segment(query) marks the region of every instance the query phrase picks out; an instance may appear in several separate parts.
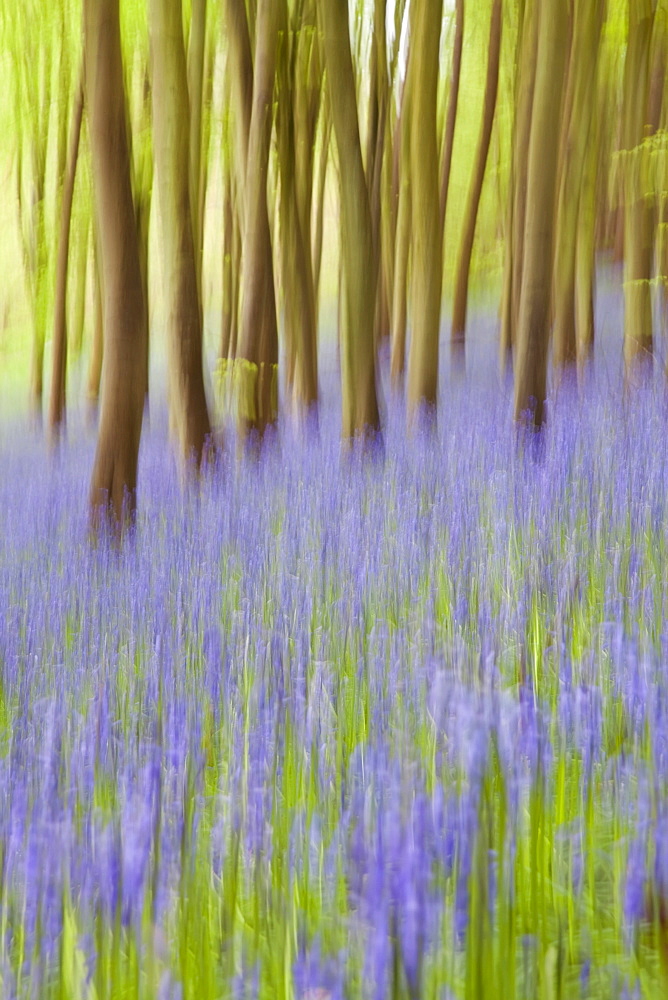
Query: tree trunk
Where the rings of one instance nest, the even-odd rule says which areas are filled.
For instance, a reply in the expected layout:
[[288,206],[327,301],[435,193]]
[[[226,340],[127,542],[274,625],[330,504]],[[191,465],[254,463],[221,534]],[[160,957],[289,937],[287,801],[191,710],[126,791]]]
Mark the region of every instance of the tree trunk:
[[316,48],[315,9],[302,2],[295,12],[294,26],[290,29],[287,2],[281,2],[281,32],[286,41],[282,46],[278,71],[281,100],[278,105],[277,126],[280,176],[280,238],[281,267],[284,296],[284,320],[286,359],[286,387],[297,417],[316,409],[318,398],[317,354],[317,321],[311,238],[311,221],[315,142],[322,82]]
[[440,193],[440,227],[443,239],[444,233],[454,140],[458,102],[464,34],[464,0],[456,0],[455,17],[455,32],[453,45],[452,70],[441,164]]
[[542,0],[538,8],[538,39],[537,64],[529,146],[526,201],[526,217],[515,370],[515,419],[541,427],[545,417],[547,357],[549,338],[556,189],[562,87],[568,37],[568,9],[562,0]]
[[49,417],[49,424],[53,444],[57,443],[65,417],[67,354],[67,281],[72,208],[84,102],[84,82],[82,77],[78,86],[73,105],[71,129],[60,209],[61,213],[56,272],[56,285],[54,311],[52,378]]
[[391,329],[391,377],[393,385],[397,388],[403,380],[405,369],[407,306],[412,219],[412,190],[410,158],[411,154],[411,110],[413,86],[411,66],[414,48],[410,36],[406,75],[401,98],[401,109],[397,126],[395,171],[397,188],[397,212],[393,285],[392,290]]
[[463,361],[470,267],[478,212],[486,168],[497,100],[502,27],[502,0],[494,0],[491,15],[487,72],[481,129],[463,223],[460,248],[455,279],[451,340],[453,365],[461,366]]
[[342,434],[348,440],[380,430],[380,425],[376,388],[374,326],[378,266],[373,244],[371,212],[362,158],[355,83],[348,23],[348,4],[343,0],[319,0],[319,10],[323,31],[333,125],[337,146],[339,163],[343,292],[341,332]]
[[202,299],[203,216],[200,209],[203,204],[203,185],[202,170],[203,148],[203,109],[206,32],[207,0],[193,0],[192,6],[187,65],[187,85],[190,112],[189,151],[190,202],[197,278],[200,303]]
[[524,0],[522,22],[515,118],[513,131],[511,209],[511,235],[506,245],[505,283],[501,330],[501,345],[502,365],[506,364],[514,348],[518,324],[524,252],[528,163],[528,156],[535,85],[538,42],[538,19],[537,0]]
[[190,197],[190,138],[188,92],[180,0],[150,0],[153,76],[153,108],[155,155],[161,223],[165,286],[168,309],[168,339],[170,355],[170,406],[172,427],[176,434],[183,460],[201,465],[211,430],[205,395],[202,368],[202,314],[197,273],[193,232],[193,215]]
[[273,113],[274,84],[278,39],[279,10],[275,0],[258,0],[252,101],[245,186],[246,198],[243,247],[244,255],[241,318],[235,375],[238,392],[238,430],[242,440],[253,430],[261,436],[277,420],[277,390],[278,338],[271,234],[267,201],[267,192]]
[[411,168],[413,232],[412,237],[412,331],[409,353],[407,399],[410,420],[414,419],[422,406],[437,407],[439,342],[442,277],[442,236],[440,230],[440,208],[437,129],[437,98],[442,0],[431,0],[430,4],[417,4],[412,7],[411,28],[413,42],[410,164]]
[[84,0],[84,25],[86,97],[89,113],[96,226],[99,236],[104,306],[105,354],[104,358],[101,417],[91,485],[90,500],[94,526],[108,513],[118,528],[135,511],[138,457],[144,401],[147,328],[131,182],[121,48],[118,0]]
[[567,112],[571,116],[564,124],[564,146],[557,204],[554,285],[554,325],[553,360],[557,378],[565,369],[574,367],[577,355],[576,316],[576,262],[579,255],[581,275],[585,273],[586,262],[581,259],[584,246],[578,235],[582,232],[579,220],[585,208],[583,193],[588,146],[591,142],[591,125],[595,99],[596,76],[602,16],[601,3],[579,0],[575,8],[572,50],[569,67],[569,85],[567,89],[572,95]]
[[97,417],[97,412],[100,390],[101,370],[102,372],[104,338],[103,295],[101,281],[101,263],[99,249],[99,241],[93,239],[93,330],[87,380],[87,401],[88,417],[90,421]]
[[632,378],[651,362],[653,349],[652,310],[651,288],[653,239],[653,208],[643,189],[643,158],[646,154],[638,148],[644,139],[648,107],[649,76],[653,13],[651,0],[633,0],[630,11],[629,34],[624,75],[623,143],[624,235],[624,289],[625,299],[624,356],[626,377]]

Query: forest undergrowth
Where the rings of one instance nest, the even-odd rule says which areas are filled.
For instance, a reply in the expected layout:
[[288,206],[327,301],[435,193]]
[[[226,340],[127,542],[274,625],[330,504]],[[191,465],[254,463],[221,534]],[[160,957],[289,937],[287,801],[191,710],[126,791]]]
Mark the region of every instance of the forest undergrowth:
[[594,374],[584,394],[562,392],[539,439],[517,440],[509,395],[496,382],[460,387],[442,402],[436,434],[407,436],[399,404],[388,402],[383,447],[370,456],[342,452],[337,422],[323,411],[318,434],[300,436],[286,423],[255,459],[238,460],[231,443],[198,485],[182,485],[160,417],[154,417],[142,443],[137,524],[122,547],[88,540],[86,496],[93,441],[76,425],[58,456],[48,461],[44,442],[5,423],[0,446],[0,993],[16,998],[270,998],[312,1000],[664,996],[668,985],[668,452],[665,446],[668,399],[658,384],[632,394]]

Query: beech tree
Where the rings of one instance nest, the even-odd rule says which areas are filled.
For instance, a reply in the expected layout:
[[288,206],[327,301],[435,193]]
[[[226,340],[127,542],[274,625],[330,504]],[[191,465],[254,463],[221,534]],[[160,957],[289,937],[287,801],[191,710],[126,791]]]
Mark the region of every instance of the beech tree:
[[54,308],[52,375],[49,414],[49,423],[53,443],[57,443],[65,415],[67,359],[67,285],[72,207],[84,104],[84,81],[82,75],[73,104],[71,131],[61,204],[61,214],[56,269],[56,286]]
[[136,503],[137,469],[146,381],[147,347],[147,318],[141,271],[137,229],[131,184],[119,17],[119,0],[84,0],[84,47],[86,94],[92,151],[94,207],[99,244],[105,340],[100,421],[90,494],[94,525],[108,512],[119,529],[134,511]]
[[[594,247],[588,237],[588,228],[593,231],[593,213],[587,201],[587,158],[593,138],[592,116],[596,105],[595,96],[597,61],[602,23],[603,4],[598,0],[580,0],[574,7],[572,43],[567,82],[562,133],[561,170],[557,203],[556,244],[554,278],[554,325],[553,358],[556,371],[574,366],[578,355],[578,343],[588,342],[589,309],[586,299],[593,298],[593,265]],[[586,255],[591,257],[592,268],[586,266]],[[576,308],[576,296],[585,302]]]
[[[199,175],[199,165],[192,166],[189,97],[180,0],[150,0],[153,79],[153,112],[157,179],[161,224],[170,363],[170,407],[171,421],[184,461],[194,458],[197,465],[201,463],[211,431],[204,388],[202,365],[202,309],[198,276],[195,233],[199,231],[197,203],[190,200],[198,197],[193,174]],[[195,93],[192,104],[199,104],[201,94]]]
[[348,6],[346,0],[319,0],[318,10],[323,33],[334,132],[338,154],[341,224],[342,286],[341,323],[342,434],[348,440],[380,429],[376,384],[374,329],[378,267],[374,248],[368,190],[362,157],[354,73],[348,25]]
[[629,35],[624,71],[623,117],[622,121],[623,141],[624,245],[624,290],[625,308],[624,331],[624,358],[627,377],[632,377],[651,360],[653,351],[653,331],[651,286],[653,251],[653,207],[651,199],[643,188],[643,152],[641,145],[645,136],[648,110],[650,53],[654,12],[652,0],[629,0]]
[[480,134],[477,147],[462,229],[455,279],[451,341],[454,363],[463,364],[463,347],[465,334],[470,267],[476,224],[486,168],[497,102],[502,28],[502,0],[494,0],[491,13],[487,73]]
[[412,313],[412,328],[408,368],[408,398],[409,416],[414,417],[421,406],[435,407],[437,401],[442,269],[442,235],[440,227],[440,202],[436,116],[442,0],[434,0],[428,4],[412,4],[411,9],[412,60],[410,161],[412,182],[412,258],[413,262]]
[[544,423],[547,379],[547,361],[551,314],[551,290],[557,173],[559,125],[561,113],[562,89],[568,42],[568,9],[562,0],[542,0],[536,7],[537,33],[536,70],[529,143],[522,270],[516,340],[515,379],[515,418],[538,428]]

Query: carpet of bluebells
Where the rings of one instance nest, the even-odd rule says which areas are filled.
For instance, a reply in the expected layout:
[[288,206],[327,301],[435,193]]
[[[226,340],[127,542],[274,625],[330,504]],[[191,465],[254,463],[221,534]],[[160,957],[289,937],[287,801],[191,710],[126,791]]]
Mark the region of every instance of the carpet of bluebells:
[[231,443],[199,487],[184,485],[171,457],[164,421],[154,414],[142,444],[137,530],[122,548],[88,539],[86,499],[94,436],[75,425],[60,456],[50,459],[43,441],[5,420],[0,436],[0,993],[5,998],[84,998],[383,1000],[664,996],[668,983],[668,403],[660,383],[630,395],[603,372],[579,395],[563,392],[541,441],[519,440],[512,428],[510,394],[493,379],[444,394],[436,436],[406,436],[401,407],[387,401],[384,449],[342,454],[335,418],[324,407],[318,436],[300,436],[286,425],[258,457],[239,460]]

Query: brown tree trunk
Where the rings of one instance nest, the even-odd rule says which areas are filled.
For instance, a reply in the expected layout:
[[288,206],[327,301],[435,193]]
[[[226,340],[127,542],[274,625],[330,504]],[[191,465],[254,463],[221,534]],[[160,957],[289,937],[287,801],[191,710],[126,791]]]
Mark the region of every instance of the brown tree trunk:
[[84,101],[84,82],[82,76],[75,95],[72,113],[71,129],[60,210],[61,214],[56,269],[56,285],[54,311],[52,378],[49,414],[49,425],[53,444],[57,443],[65,419],[67,354],[67,279],[72,210]]
[[228,52],[231,104],[235,129],[235,140],[234,144],[236,173],[238,182],[237,187],[238,208],[243,220],[244,208],[245,181],[248,156],[248,147],[253,98],[253,59],[247,15],[244,0],[226,0],[226,11],[228,42]]
[[543,0],[538,7],[538,39],[537,64],[528,157],[525,236],[516,349],[515,380],[515,419],[541,427],[545,417],[548,343],[549,339],[556,189],[562,91],[568,36],[568,9],[562,0]]
[[563,127],[564,146],[557,204],[554,282],[554,325],[553,360],[557,378],[563,370],[574,367],[577,355],[576,292],[576,262],[580,256],[580,274],[584,276],[587,263],[582,258],[584,246],[579,236],[582,232],[580,216],[585,210],[583,191],[588,148],[592,140],[591,129],[592,115],[595,104],[595,87],[600,35],[602,24],[602,8],[600,3],[580,0],[575,7],[572,49],[569,67],[569,84],[567,90],[573,94],[566,110],[570,117]]
[[235,375],[238,392],[238,430],[242,441],[252,430],[261,435],[277,420],[277,390],[278,338],[272,246],[267,197],[270,148],[273,119],[273,98],[278,39],[279,10],[275,0],[258,0],[256,26],[256,43],[253,80],[252,108],[248,138],[248,152],[245,183],[246,201],[244,216],[244,255],[241,318]]
[[511,208],[511,233],[506,245],[504,297],[501,327],[501,349],[502,365],[506,365],[514,348],[518,323],[524,252],[528,163],[528,156],[535,85],[538,42],[538,19],[537,0],[523,0],[521,38],[520,44],[515,118],[513,130]]
[[486,83],[484,99],[482,124],[462,228],[462,233],[455,278],[451,340],[453,366],[462,367],[463,361],[470,267],[478,212],[486,168],[497,100],[502,27],[502,0],[494,0],[491,15]]
[[344,298],[342,305],[341,356],[342,400],[342,435],[347,440],[379,429],[379,414],[376,390],[374,324],[378,268],[373,243],[371,214],[362,158],[354,74],[348,25],[348,4],[343,0],[319,0],[319,12],[323,29],[332,117],[338,152],[340,186],[341,240]]
[[412,63],[414,47],[409,36],[409,47],[406,76],[401,97],[401,109],[397,126],[395,171],[397,188],[397,215],[394,254],[394,270],[392,292],[391,327],[391,377],[393,385],[399,386],[403,379],[405,370],[407,307],[412,220],[412,191],[410,157],[411,153],[412,81]]
[[453,45],[452,66],[450,89],[441,163],[440,192],[440,233],[444,234],[454,140],[458,102],[463,47],[464,27],[464,0],[456,0],[455,17],[455,32]]
[[325,117],[325,121],[321,136],[320,155],[316,190],[315,219],[313,226],[312,247],[313,273],[313,279],[316,301],[316,318],[318,314],[318,310],[323,244],[324,226],[324,210],[327,174],[329,159],[331,132],[331,118],[324,93],[321,115]]
[[94,526],[108,513],[118,528],[135,509],[138,459],[144,401],[147,327],[146,309],[143,294],[135,216],[131,186],[120,33],[118,0],[84,0],[84,26],[86,93],[90,127],[96,226],[99,237],[103,280],[105,345],[100,426],[92,477],[90,499]]
[[83,348],[85,329],[87,287],[89,268],[89,262],[91,257],[90,234],[90,215],[86,214],[80,221],[74,255],[74,285],[69,312],[69,324],[71,331],[69,338],[72,351],[76,358],[80,358]]
[[437,97],[442,0],[433,0],[428,4],[412,5],[410,26],[413,42],[410,166],[411,166],[413,231],[412,238],[412,329],[409,353],[407,395],[409,418],[413,420],[422,406],[437,407],[438,369],[442,271],[442,238],[440,230],[440,210],[437,129]]
[[652,310],[651,289],[653,238],[653,206],[643,190],[642,175],[642,163],[645,153],[638,148],[644,139],[648,108],[648,95],[653,12],[651,0],[633,0],[630,10],[629,33],[624,75],[623,143],[624,235],[624,291],[625,299],[624,356],[626,377],[632,378],[651,361],[653,350]]
[[100,242],[93,240],[93,330],[87,380],[87,402],[88,416],[90,421],[97,417],[97,412],[100,390],[100,385],[103,357],[104,338],[103,333],[104,320],[103,313],[103,295],[101,283],[101,266],[100,253],[96,244]]
[[187,84],[190,114],[189,153],[190,202],[197,278],[200,303],[202,298],[203,217],[200,210],[203,205],[203,183],[202,170],[203,148],[203,107],[206,37],[207,0],[193,0],[192,6],[187,64]]
[[188,92],[180,0],[150,0],[153,75],[153,108],[155,155],[161,223],[165,286],[168,309],[168,339],[170,354],[170,407],[172,427],[176,434],[183,460],[188,463],[193,457],[198,467],[202,461],[211,430],[204,388],[202,366],[202,321],[193,232],[193,215],[190,197],[190,138]]
[[280,256],[284,298],[284,320],[286,356],[286,387],[298,417],[316,408],[318,399],[317,354],[317,321],[311,238],[311,220],[315,141],[322,82],[315,44],[315,8],[302,1],[295,11],[293,26],[289,26],[287,2],[281,2],[281,32],[284,39],[278,70],[280,101],[278,105],[277,125],[280,175]]

